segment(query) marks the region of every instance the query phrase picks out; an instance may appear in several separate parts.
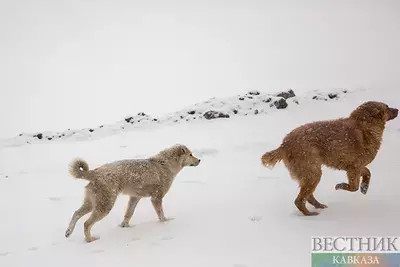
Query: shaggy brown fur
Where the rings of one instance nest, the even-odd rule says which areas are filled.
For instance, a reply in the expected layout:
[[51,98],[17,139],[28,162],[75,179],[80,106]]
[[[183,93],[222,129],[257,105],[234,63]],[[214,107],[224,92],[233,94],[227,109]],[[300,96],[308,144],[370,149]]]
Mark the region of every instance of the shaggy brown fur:
[[282,160],[292,178],[298,181],[300,185],[300,191],[295,201],[297,208],[305,215],[317,215],[317,212],[310,212],[306,207],[306,201],[317,208],[327,208],[327,206],[318,202],[313,195],[322,175],[322,165],[339,170],[347,171],[348,183],[341,183],[336,185],[335,190],[339,189],[354,192],[358,190],[360,185],[360,180],[362,176],[361,191],[365,195],[368,189],[371,173],[366,166],[373,161],[380,147],[386,122],[398,117],[398,109],[389,108],[385,103],[370,101],[362,104],[353,111],[348,118],[344,118],[328,121],[322,121],[306,124],[295,129],[286,136],[279,148],[264,154],[261,159],[263,165],[270,168]]
[[122,227],[129,227],[129,222],[140,199],[144,197],[150,197],[151,201],[160,221],[163,222],[169,220],[164,215],[162,204],[163,198],[168,191],[176,175],[186,166],[198,166],[201,160],[195,157],[185,145],[177,145],[162,151],[156,155],[147,159],[143,159],[123,160],[105,164],[93,170],[89,170],[88,164],[85,161],[78,159],[72,162],[69,168],[69,172],[73,177],[89,181],[89,183],[85,188],[85,197],[82,206],[73,214],[68,228],[64,236],[69,237],[72,233],[78,220],[83,216],[91,212],[91,215],[84,224],[84,232],[86,241],[89,242],[99,239],[91,235],[91,229],[95,223],[101,220],[110,212],[113,207],[117,197],[120,193],[125,194],[130,196],[128,205],[123,222],[119,225]]

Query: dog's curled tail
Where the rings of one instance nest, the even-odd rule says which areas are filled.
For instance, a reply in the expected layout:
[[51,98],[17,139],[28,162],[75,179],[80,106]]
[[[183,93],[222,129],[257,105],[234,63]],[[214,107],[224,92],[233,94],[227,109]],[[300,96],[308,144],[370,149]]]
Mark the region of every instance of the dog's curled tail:
[[69,166],[69,172],[74,178],[81,179],[89,180],[88,174],[89,168],[88,164],[84,160],[80,159],[76,159],[72,161]]
[[262,155],[261,160],[262,163],[265,167],[272,168],[280,161],[282,160],[282,152],[281,147],[280,147],[276,149],[265,153],[265,154]]

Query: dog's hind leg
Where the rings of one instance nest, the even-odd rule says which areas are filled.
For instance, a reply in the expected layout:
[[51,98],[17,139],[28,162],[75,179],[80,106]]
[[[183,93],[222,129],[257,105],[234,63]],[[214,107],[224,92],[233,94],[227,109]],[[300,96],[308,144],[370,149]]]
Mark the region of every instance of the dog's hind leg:
[[316,200],[314,194],[312,194],[308,197],[307,201],[316,208],[319,209],[323,209],[328,208],[328,206],[319,202],[320,201]]
[[367,193],[369,186],[371,177],[371,173],[369,169],[366,167],[364,167],[361,172],[362,180],[360,188],[361,193],[363,193],[365,195]]
[[65,233],[65,237],[67,237],[68,238],[73,232],[76,224],[79,219],[85,215],[92,211],[93,206],[88,196],[85,196],[85,197],[84,201],[82,205],[79,209],[75,211],[72,217],[69,225]]
[[[313,169],[302,169],[303,177],[307,177],[300,180],[300,191],[295,201],[296,206],[303,214],[307,216],[313,216],[319,214],[316,212],[310,212],[306,207],[306,203],[307,201],[311,204],[315,206],[325,206],[317,201],[313,195],[314,192],[320,181],[322,175],[321,166],[317,167],[316,165]],[[296,177],[301,177],[300,175]]]
[[354,192],[358,190],[360,185],[361,171],[359,170],[349,170],[348,172],[347,170],[348,183],[341,183],[336,185],[335,188],[337,190],[342,189],[340,190],[345,190],[350,192]]
[[90,242],[97,240],[100,237],[93,237],[91,234],[91,230],[94,224],[102,219],[109,214],[115,203],[117,196],[118,195],[108,194],[99,194],[99,192],[96,196],[96,200],[93,211],[90,217],[85,221],[84,226],[85,241]]
[[123,222],[120,225],[120,227],[128,227],[130,226],[129,223],[134,213],[136,207],[140,199],[139,197],[130,197],[128,204],[128,205],[124,218]]
[[306,207],[306,200],[308,200],[314,189],[312,188],[312,184],[308,183],[305,183],[305,184],[301,186],[300,191],[296,199],[295,200],[295,204],[298,209],[306,216],[314,216],[319,214],[316,212],[310,212]]
[[[314,194],[314,192],[320,181],[321,180],[322,172],[317,171],[313,171],[315,172],[315,176],[311,182],[309,183],[311,184],[310,188],[314,188],[309,190],[312,190],[312,193],[308,196],[307,201],[309,203],[318,209],[323,209],[328,208],[328,206],[319,202],[315,197]],[[317,174],[318,172],[318,176]]]

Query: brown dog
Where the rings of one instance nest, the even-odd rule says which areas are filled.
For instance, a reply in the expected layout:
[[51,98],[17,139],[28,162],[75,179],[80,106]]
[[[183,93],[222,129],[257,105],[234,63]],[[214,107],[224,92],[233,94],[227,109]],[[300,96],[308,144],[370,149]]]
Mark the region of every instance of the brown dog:
[[318,202],[313,195],[322,175],[322,165],[339,170],[347,171],[348,183],[337,184],[335,188],[353,192],[358,191],[360,184],[360,177],[362,177],[361,192],[366,195],[369,185],[371,174],[366,166],[373,161],[380,147],[386,122],[398,117],[398,109],[390,108],[385,103],[371,101],[363,103],[352,112],[349,117],[335,120],[314,122],[296,128],[285,137],[280,147],[263,155],[261,159],[263,165],[272,169],[282,159],[291,176],[300,183],[300,191],[295,201],[297,208],[305,215],[317,215],[317,212],[310,212],[306,207],[306,201],[317,208],[327,208],[327,206]]

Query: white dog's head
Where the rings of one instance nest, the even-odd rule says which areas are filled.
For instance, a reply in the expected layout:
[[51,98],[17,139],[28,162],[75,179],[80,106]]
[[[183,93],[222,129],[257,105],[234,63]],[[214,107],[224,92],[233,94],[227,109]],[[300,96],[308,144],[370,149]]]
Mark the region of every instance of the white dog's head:
[[173,147],[174,153],[180,159],[182,166],[181,164],[182,167],[191,166],[198,166],[201,160],[195,157],[192,153],[185,145],[178,144]]
[[201,160],[193,156],[192,152],[188,149],[185,145],[177,144],[160,152],[152,158],[154,159],[158,159],[156,160],[167,163],[168,162],[174,162],[178,164],[180,168],[182,168],[188,166],[198,166]]

